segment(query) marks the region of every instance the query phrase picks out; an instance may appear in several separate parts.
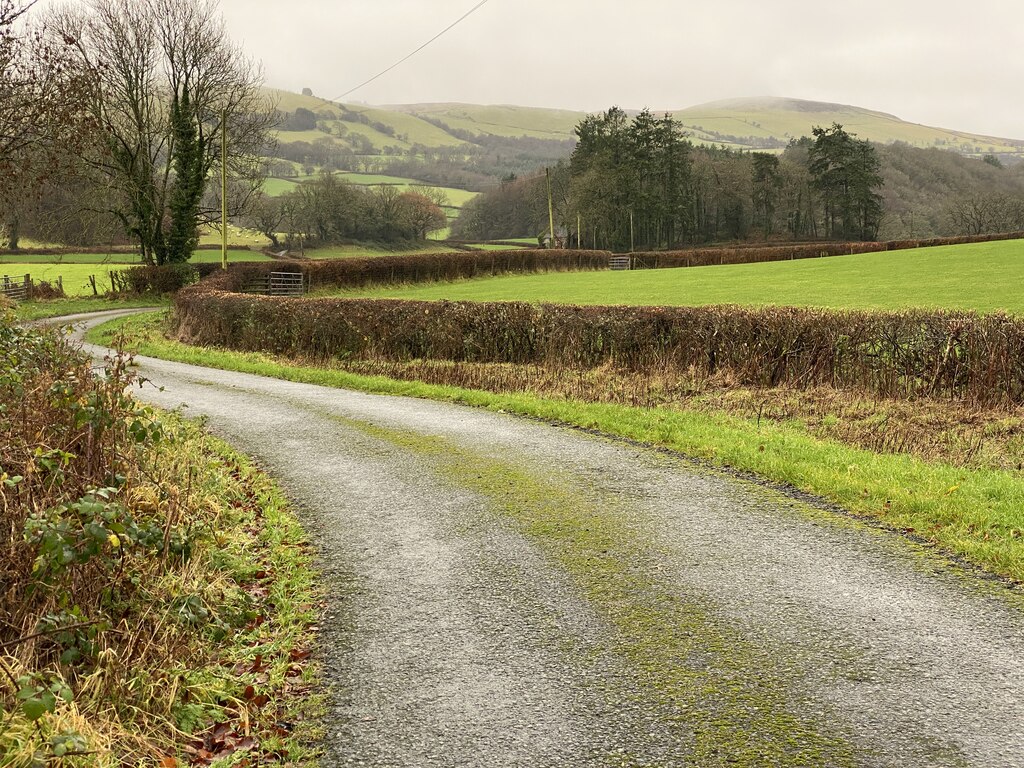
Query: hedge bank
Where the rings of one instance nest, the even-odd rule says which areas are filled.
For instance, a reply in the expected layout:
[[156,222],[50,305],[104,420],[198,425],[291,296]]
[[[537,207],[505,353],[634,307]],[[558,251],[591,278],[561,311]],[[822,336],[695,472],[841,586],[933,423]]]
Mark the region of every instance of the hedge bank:
[[936,396],[970,400],[982,404],[1019,404],[1024,402],[1024,319],[998,314],[918,310],[899,312],[838,311],[808,308],[568,306],[555,304],[440,302],[326,298],[298,299],[243,295],[217,290],[205,284],[181,291],[175,305],[174,332],[181,341],[245,351],[261,351],[324,360],[346,357],[395,361],[430,359],[471,362],[531,364],[586,368],[609,364],[630,371],[674,370],[698,377],[716,376],[746,386],[827,386],[865,390],[885,397]]

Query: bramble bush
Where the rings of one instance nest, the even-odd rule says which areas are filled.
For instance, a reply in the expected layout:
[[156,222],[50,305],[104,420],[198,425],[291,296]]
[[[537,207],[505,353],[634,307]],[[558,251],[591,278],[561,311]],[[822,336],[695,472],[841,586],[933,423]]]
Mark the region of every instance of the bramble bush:
[[[212,585],[207,574],[191,578],[193,546],[202,529],[196,516],[209,511],[182,489],[181,468],[158,458],[175,452],[175,438],[153,411],[132,399],[129,389],[139,383],[123,355],[108,358],[99,377],[89,359],[69,345],[60,331],[17,327],[9,313],[0,317],[0,704],[3,711],[0,745],[4,765],[36,765],[56,757],[106,749],[112,734],[119,734],[118,754],[144,753],[153,732],[167,733],[180,697],[153,696],[161,681],[149,678],[192,657],[195,639],[224,637],[226,615],[236,627],[247,620],[244,595],[227,596],[231,585]],[[124,722],[133,722],[135,735],[124,730]]]

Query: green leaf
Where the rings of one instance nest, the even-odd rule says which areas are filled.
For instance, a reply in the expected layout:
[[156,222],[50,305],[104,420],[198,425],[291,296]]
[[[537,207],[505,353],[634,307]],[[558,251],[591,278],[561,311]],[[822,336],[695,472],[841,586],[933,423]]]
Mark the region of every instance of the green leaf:
[[52,712],[54,707],[48,707],[46,702],[41,698],[37,698],[33,697],[22,701],[22,708],[25,715],[30,721],[34,722],[38,720],[48,712]]

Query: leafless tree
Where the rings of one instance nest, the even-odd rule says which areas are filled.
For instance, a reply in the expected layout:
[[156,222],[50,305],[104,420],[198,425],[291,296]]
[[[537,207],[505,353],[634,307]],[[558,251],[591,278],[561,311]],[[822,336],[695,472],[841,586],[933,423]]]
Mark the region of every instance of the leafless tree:
[[17,248],[20,212],[30,206],[40,184],[65,169],[66,163],[89,133],[87,114],[81,109],[82,97],[91,80],[89,73],[75,67],[70,52],[74,39],[47,36],[41,28],[29,25],[28,12],[34,3],[11,0],[0,0],[0,226],[4,231],[8,247]]
[[246,224],[262,234],[270,240],[274,249],[281,248],[278,234],[286,217],[286,210],[280,199],[271,197],[261,192],[254,197],[246,218]]
[[[82,67],[98,73],[98,80],[87,101],[88,109],[101,128],[102,140],[84,159],[97,182],[110,185],[115,203],[110,212],[120,221],[126,233],[138,243],[145,260],[152,263],[178,262],[190,258],[198,228],[219,218],[221,194],[208,183],[226,161],[232,181],[228,202],[231,216],[240,216],[263,181],[263,157],[270,147],[277,112],[262,93],[263,70],[229,39],[215,0],[88,0],[84,5],[66,6],[55,11],[51,23],[56,36],[75,39],[75,53]],[[228,132],[228,155],[221,158],[221,136]]]
[[401,205],[402,216],[418,239],[426,239],[429,233],[444,229],[448,224],[447,217],[444,211],[438,204],[422,193],[409,191],[399,196],[398,201]]
[[973,235],[991,233],[1020,231],[1024,224],[1024,203],[1021,199],[998,193],[977,193],[953,200],[947,208],[946,215],[952,231],[957,234],[966,234]]

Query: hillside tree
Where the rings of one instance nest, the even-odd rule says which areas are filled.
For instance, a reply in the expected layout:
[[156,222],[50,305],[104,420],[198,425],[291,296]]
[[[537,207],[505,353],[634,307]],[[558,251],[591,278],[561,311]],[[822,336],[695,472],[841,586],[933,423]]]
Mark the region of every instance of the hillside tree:
[[873,146],[867,141],[860,141],[844,130],[842,125],[835,123],[829,128],[814,127],[813,132],[814,141],[809,151],[810,167],[815,186],[821,194],[826,237],[850,240],[871,240],[876,237],[881,223],[882,203],[878,190],[882,184],[879,159]]
[[[215,0],[86,0],[83,6],[67,6],[55,12],[50,23],[57,37],[75,40],[74,51],[82,67],[99,74],[85,104],[101,131],[100,141],[83,159],[95,182],[109,187],[110,211],[137,244],[146,263],[159,264],[188,261],[196,248],[199,227],[220,218],[220,192],[208,184],[226,162],[232,181],[228,203],[231,215],[240,216],[263,182],[264,162],[277,114],[261,92],[262,70],[229,38]],[[221,134],[228,130],[228,157],[221,157]]]

